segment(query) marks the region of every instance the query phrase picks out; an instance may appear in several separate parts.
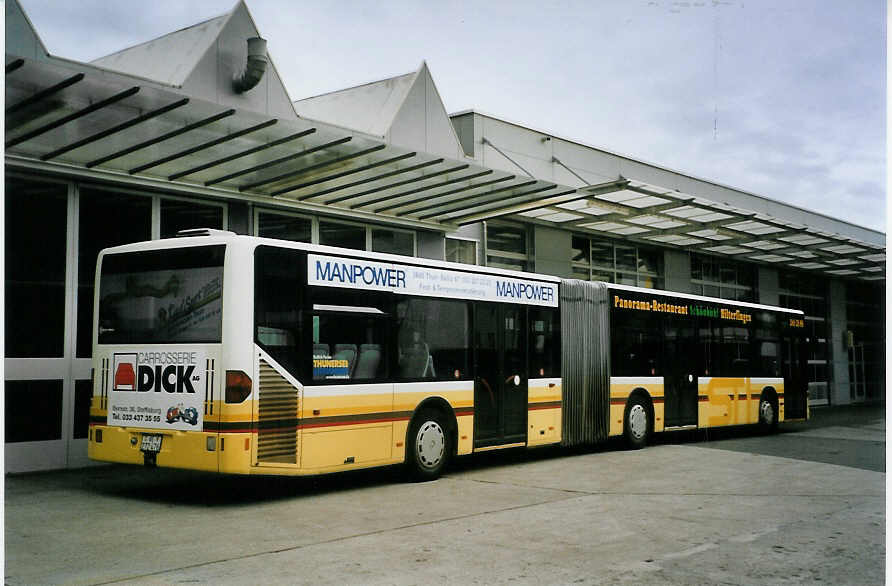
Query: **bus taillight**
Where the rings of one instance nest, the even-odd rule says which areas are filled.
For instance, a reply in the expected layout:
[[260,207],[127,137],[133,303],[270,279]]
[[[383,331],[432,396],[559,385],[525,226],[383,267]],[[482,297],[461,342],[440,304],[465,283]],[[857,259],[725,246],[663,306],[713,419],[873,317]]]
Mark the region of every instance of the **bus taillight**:
[[225,399],[226,404],[235,404],[243,402],[251,393],[252,383],[251,379],[247,374],[242,371],[226,370],[226,376]]

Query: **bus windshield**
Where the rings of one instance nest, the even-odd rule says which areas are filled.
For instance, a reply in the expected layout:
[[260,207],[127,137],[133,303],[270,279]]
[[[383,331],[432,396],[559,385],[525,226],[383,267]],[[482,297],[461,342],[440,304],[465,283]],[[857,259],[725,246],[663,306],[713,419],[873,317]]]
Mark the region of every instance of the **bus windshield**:
[[101,265],[98,340],[98,344],[167,343],[220,343],[222,335],[222,305],[224,245],[214,245],[105,255]]

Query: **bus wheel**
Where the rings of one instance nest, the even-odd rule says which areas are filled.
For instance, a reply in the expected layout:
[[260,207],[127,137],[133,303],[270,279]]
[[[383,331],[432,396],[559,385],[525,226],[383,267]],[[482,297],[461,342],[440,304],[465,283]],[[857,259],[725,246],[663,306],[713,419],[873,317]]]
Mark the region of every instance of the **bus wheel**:
[[630,447],[634,449],[640,449],[646,446],[648,439],[650,430],[649,413],[647,405],[644,399],[639,396],[634,396],[629,401],[626,407],[624,429],[624,435]]
[[759,410],[759,424],[765,432],[770,433],[776,431],[778,423],[777,411],[774,402],[767,398],[764,397],[760,399]]
[[427,409],[420,413],[415,418],[409,432],[407,462],[410,474],[413,479],[420,481],[432,480],[439,477],[448,460],[449,452],[449,439],[443,419],[439,412],[431,409]]

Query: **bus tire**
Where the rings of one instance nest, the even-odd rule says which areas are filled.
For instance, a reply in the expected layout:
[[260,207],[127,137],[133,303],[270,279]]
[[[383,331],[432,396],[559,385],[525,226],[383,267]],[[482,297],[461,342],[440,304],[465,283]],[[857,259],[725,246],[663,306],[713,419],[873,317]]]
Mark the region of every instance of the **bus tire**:
[[432,409],[423,409],[413,419],[407,440],[407,453],[406,462],[410,477],[416,481],[427,481],[436,479],[440,476],[448,461],[450,453],[450,440],[449,429],[439,411]]
[[778,412],[777,403],[773,396],[769,393],[763,393],[760,398],[759,407],[759,427],[766,433],[773,433],[777,430],[778,422]]
[[633,395],[627,403],[625,411],[624,424],[624,436],[630,448],[635,449],[640,449],[646,446],[648,442],[651,429],[651,416],[648,402],[640,395]]

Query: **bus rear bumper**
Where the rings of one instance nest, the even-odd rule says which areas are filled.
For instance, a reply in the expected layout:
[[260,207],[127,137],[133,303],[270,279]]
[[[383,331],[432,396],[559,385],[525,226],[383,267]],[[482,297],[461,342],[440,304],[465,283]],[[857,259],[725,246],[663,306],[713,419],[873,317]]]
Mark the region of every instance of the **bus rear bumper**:
[[[98,425],[91,425],[88,444],[88,456],[91,460],[118,463],[142,465],[147,464],[162,467],[179,468],[217,472],[219,468],[216,433],[191,432],[187,433],[135,428]],[[160,452],[148,455],[139,448],[144,435],[162,435]]]

